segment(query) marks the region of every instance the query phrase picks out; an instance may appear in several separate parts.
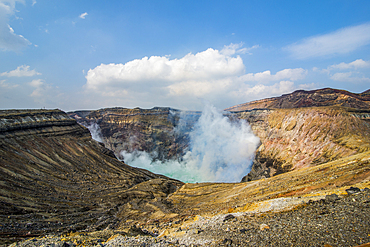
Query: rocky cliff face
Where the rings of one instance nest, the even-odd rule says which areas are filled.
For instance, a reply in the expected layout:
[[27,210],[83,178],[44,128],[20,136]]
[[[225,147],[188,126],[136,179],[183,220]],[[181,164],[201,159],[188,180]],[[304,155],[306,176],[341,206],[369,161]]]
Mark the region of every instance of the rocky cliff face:
[[323,89],[315,90],[310,91],[300,90],[294,92],[290,94],[286,94],[279,97],[270,98],[259,100],[237,105],[229,108],[225,109],[227,111],[236,112],[255,109],[260,108],[266,108],[270,109],[279,108],[295,108],[308,107],[331,106],[339,106],[352,108],[359,109],[369,109],[370,105],[370,91],[368,90],[362,93],[358,94],[353,93],[343,90],[334,89],[328,88]]
[[312,107],[313,108],[277,109],[253,110],[238,113],[239,117],[247,120],[250,124],[255,134],[260,137],[261,145],[257,150],[252,170],[249,175],[242,180],[247,181],[272,176],[289,171],[306,167],[313,166],[370,150],[370,135],[369,112],[359,110],[336,107]]
[[116,156],[122,159],[121,152],[124,151],[130,152],[137,151],[144,151],[152,154],[154,160],[180,159],[188,148],[189,140],[189,131],[199,117],[201,112],[182,112],[176,109],[155,107],[151,109],[143,109],[137,108],[133,109],[121,108],[108,108],[90,112],[82,111],[70,112],[69,115],[77,120],[77,122],[85,126],[90,126],[95,123],[99,126],[102,136],[102,140],[106,147],[114,152]]
[[74,135],[84,137],[91,135],[88,130],[76,124],[75,120],[69,117],[64,113],[58,110],[2,110],[0,113],[0,138],[5,138],[36,135],[43,136]]
[[[44,236],[51,233],[59,237],[33,238],[19,246],[39,246],[43,245],[66,246],[112,246],[118,243],[125,245],[174,246],[178,245],[219,246],[234,244],[249,245],[252,238],[253,243],[279,244],[286,243],[286,238],[293,243],[306,243],[309,238],[312,244],[351,245],[369,242],[367,219],[369,198],[365,188],[370,186],[370,155],[369,146],[369,111],[339,107],[313,107],[292,109],[259,109],[239,112],[234,115],[249,121],[254,131],[261,139],[254,167],[254,178],[277,175],[272,177],[244,183],[202,183],[186,184],[140,169],[133,168],[117,160],[112,152],[91,138],[88,130],[59,110],[19,111],[0,111],[0,245],[29,237]],[[128,122],[121,122],[121,126],[142,131],[146,134],[157,133],[171,125],[165,114],[146,115],[149,111],[136,109],[130,114],[123,114]],[[102,110],[102,118],[112,122],[112,130],[121,118]],[[92,112],[78,112],[81,121],[98,121],[101,117],[87,118]],[[186,130],[190,125],[175,121],[175,125]],[[355,191],[359,196],[351,198],[349,191]],[[293,235],[299,235],[303,242],[297,242]],[[319,163],[332,159],[336,160],[323,164]],[[145,239],[136,235],[146,235]],[[285,215],[280,211],[289,211]],[[329,224],[322,225],[323,220]],[[290,170],[308,166],[307,168]]]
[[257,150],[252,171],[242,181],[247,181],[271,176],[292,170],[320,164],[354,154],[370,150],[370,94],[368,90],[360,94],[356,94],[341,90],[327,88],[318,90],[308,91],[301,90],[274,98],[260,100],[234,106],[226,109],[249,122],[254,132],[261,140],[261,145]]
[[118,227],[122,223],[131,218],[139,219],[144,211],[146,216],[156,213],[160,214],[169,213],[169,208],[165,199],[167,195],[175,191],[183,183],[140,169],[133,168],[117,160],[112,152],[90,138],[90,132],[62,111],[56,110],[14,110],[12,111],[0,111],[0,223],[0,244],[24,237],[36,236],[50,232],[67,232],[87,229],[92,230]]
[[[369,91],[358,94],[350,93],[345,90],[327,89],[308,91],[301,90],[275,98],[256,101],[228,108],[229,117],[247,120],[251,126],[253,131],[261,140],[261,146],[257,149],[252,169],[248,176],[244,177],[243,182],[272,176],[289,171],[306,167],[313,166],[351,155],[369,150],[370,146],[370,95]],[[156,154],[155,159],[180,159],[187,149],[189,144],[189,131],[199,117],[200,112],[187,112],[185,117],[180,118],[180,111],[168,108],[138,109],[111,108],[88,112],[74,112],[69,114],[82,124],[86,126],[92,123],[98,123],[101,129],[104,145],[113,151],[118,158],[122,150],[130,152],[137,150]],[[177,132],[173,130],[178,128],[182,124],[181,131]]]

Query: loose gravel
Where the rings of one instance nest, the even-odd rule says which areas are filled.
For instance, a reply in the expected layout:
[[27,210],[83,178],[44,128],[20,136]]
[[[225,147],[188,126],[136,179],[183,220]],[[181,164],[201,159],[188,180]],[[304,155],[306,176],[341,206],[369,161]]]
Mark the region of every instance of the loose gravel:
[[[348,195],[340,196],[334,194],[318,201],[311,201],[292,210],[286,212],[274,213],[252,214],[240,213],[221,215],[208,219],[202,218],[186,228],[175,231],[178,235],[171,234],[163,237],[142,236],[130,237],[119,235],[113,236],[105,242],[95,242],[93,246],[111,247],[116,246],[323,246],[356,246],[370,242],[370,189],[367,188],[361,191],[355,189],[348,191]],[[56,237],[51,237],[42,239],[31,239],[10,246],[78,246],[78,243],[68,242]]]

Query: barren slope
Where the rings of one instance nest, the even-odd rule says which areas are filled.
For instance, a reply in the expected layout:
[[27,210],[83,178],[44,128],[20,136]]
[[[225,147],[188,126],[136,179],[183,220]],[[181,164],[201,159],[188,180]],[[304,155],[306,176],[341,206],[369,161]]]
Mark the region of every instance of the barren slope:
[[271,176],[292,170],[320,164],[350,155],[370,150],[370,95],[369,90],[359,94],[352,93],[344,90],[326,88],[310,91],[300,90],[277,97],[254,101],[224,109],[235,114],[240,118],[245,119],[249,122],[254,132],[261,140],[261,146],[258,148],[251,172],[242,181],[247,181]]
[[[24,242],[24,247],[28,244],[39,246],[52,243],[57,246],[78,245],[98,245],[113,246],[120,243],[124,246],[138,246],[149,243],[154,247],[158,241],[170,247],[181,243],[208,246],[227,246],[237,242],[244,245],[253,240],[261,244],[278,243],[281,238],[313,244],[336,243],[344,244],[369,242],[370,225],[366,223],[369,199],[367,194],[353,199],[344,197],[342,204],[329,204],[333,213],[326,208],[309,202],[322,199],[334,192],[341,197],[346,194],[345,190],[353,186],[363,189],[370,186],[370,152],[356,139],[337,136],[342,142],[343,147],[351,148],[356,147],[361,153],[337,159],[331,162],[311,167],[306,167],[264,179],[243,183],[208,183],[184,184],[144,170],[132,168],[116,160],[111,152],[92,140],[86,129],[78,125],[61,111],[23,111],[5,112],[1,114],[1,149],[0,218],[2,243],[20,238],[51,233],[60,237],[35,239]],[[320,108],[322,115],[337,116],[346,129],[354,125],[353,132],[361,130],[360,126],[366,122],[355,116],[348,124],[340,118],[342,114],[355,114],[342,109]],[[300,232],[299,239],[285,235],[281,237],[283,226],[276,227],[273,223],[277,224],[293,222]],[[313,232],[303,231],[308,225],[295,217],[306,212],[314,224],[310,226]],[[330,220],[334,225],[324,228],[319,219],[324,215],[334,215]],[[297,213],[271,214],[266,219],[261,213],[288,211],[296,208]],[[286,129],[290,121],[270,121],[274,124],[281,124],[280,129]],[[320,112],[312,108],[301,114],[310,116]],[[262,222],[270,223],[271,231],[264,233]],[[349,225],[361,218],[360,230]],[[123,236],[147,235],[145,238],[123,238]],[[341,224],[346,226],[344,232],[337,232]],[[351,212],[343,213],[342,207],[350,207]],[[332,128],[333,122],[328,121],[328,129]],[[291,112],[282,114],[289,119]],[[298,121],[291,130],[303,123]],[[254,235],[245,235],[250,230]]]
[[[167,159],[181,158],[184,153],[189,141],[188,133],[196,120],[200,117],[200,112],[180,112],[179,110],[162,107],[155,107],[151,109],[142,109],[138,108],[130,109],[116,107],[118,108],[107,108],[94,111],[83,111],[69,112],[68,115],[77,120],[77,122],[86,126],[96,123],[99,127],[101,131],[103,141],[106,147],[114,152],[117,157],[121,158],[120,151],[132,152],[136,150],[140,151],[144,151],[158,155],[153,158],[162,160]],[[174,133],[174,128],[180,124],[182,124],[180,129]],[[187,120],[180,123],[180,115]]]
[[[211,183],[185,184],[166,199],[174,212],[163,215],[153,215],[145,219],[140,218],[124,223],[117,230],[73,233],[57,237],[38,239],[34,239],[17,246],[27,246],[27,243],[42,245],[46,243],[69,244],[73,246],[93,246],[97,244],[105,246],[226,246],[247,246],[251,245],[274,246],[323,246],[327,244],[334,246],[353,246],[370,242],[368,234],[370,227],[368,220],[370,196],[369,189],[364,189],[370,187],[370,152],[366,152],[329,163],[285,173],[270,178],[244,183]],[[346,190],[352,186],[364,190],[363,194],[353,197],[348,197]],[[132,229],[132,223],[137,227]],[[334,192],[338,196],[331,196]]]
[[279,97],[270,98],[259,100],[254,101],[230,107],[224,110],[234,112],[256,109],[261,109],[266,108],[270,109],[279,108],[295,108],[306,107],[329,106],[338,106],[354,108],[359,109],[369,109],[370,105],[370,89],[364,92],[359,94],[353,93],[343,90],[334,89],[330,88],[325,88],[323,89],[313,90],[309,91],[301,90],[296,91],[290,94],[286,94]]
[[[92,230],[118,227],[121,221],[131,218],[140,218],[141,213],[149,214],[157,212],[168,212],[168,207],[163,199],[183,183],[140,169],[133,168],[117,160],[112,152],[108,150],[92,139],[88,130],[59,110],[15,110],[15,111],[0,111],[0,223],[0,234],[2,243],[16,238],[44,234],[51,232],[67,232],[87,229]],[[131,209],[129,214],[126,214],[127,208]]]
[[370,150],[370,125],[368,120],[370,119],[370,111],[345,108],[341,107],[305,107],[307,108],[259,110],[246,111],[237,113],[238,117],[246,120],[250,123],[254,133],[261,139],[261,145],[257,150],[255,159],[251,173],[243,180],[252,180],[271,176],[292,170],[320,164],[366,151]]

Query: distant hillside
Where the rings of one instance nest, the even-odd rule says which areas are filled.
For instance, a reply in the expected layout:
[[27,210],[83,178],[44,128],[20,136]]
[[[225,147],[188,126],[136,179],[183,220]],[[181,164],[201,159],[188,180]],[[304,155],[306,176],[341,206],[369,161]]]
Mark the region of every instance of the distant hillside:
[[279,97],[276,97],[259,100],[237,105],[224,109],[227,111],[238,112],[255,109],[271,109],[311,107],[330,106],[339,106],[360,109],[370,109],[370,89],[364,92],[359,94],[353,93],[343,90],[328,88],[323,88],[325,89],[311,90],[312,91],[299,90],[289,94],[285,94]]

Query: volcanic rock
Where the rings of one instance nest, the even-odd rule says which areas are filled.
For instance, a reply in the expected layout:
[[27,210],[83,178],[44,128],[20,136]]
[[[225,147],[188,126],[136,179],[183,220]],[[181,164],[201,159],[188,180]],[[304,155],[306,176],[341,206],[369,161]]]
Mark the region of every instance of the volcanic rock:
[[138,220],[144,212],[146,216],[159,212],[163,215],[170,212],[168,204],[164,199],[182,185],[181,182],[141,169],[133,168],[117,160],[111,152],[92,139],[89,130],[79,124],[62,111],[56,110],[10,110],[0,112],[0,196],[1,200],[0,209],[0,241],[4,243],[25,237],[36,236],[53,232],[63,232],[117,228],[121,223],[133,218]]
[[346,189],[346,191],[348,195],[358,193],[362,191],[358,188],[356,187],[351,187],[348,189]]
[[[0,111],[0,244],[10,243],[26,238],[30,238],[13,246],[69,245],[102,246],[225,246],[229,245],[250,246],[256,245],[271,246],[325,246],[354,246],[370,242],[368,218],[370,196],[368,186],[370,188],[369,109],[361,108],[367,101],[368,91],[356,96],[339,91],[345,99],[332,97],[338,90],[325,90],[329,95],[299,92],[289,102],[304,102],[304,108],[284,108],[243,110],[229,114],[230,118],[238,117],[249,122],[255,134],[260,137],[261,144],[257,151],[252,170],[245,183],[203,183],[187,184],[141,169],[133,168],[114,158],[123,150],[134,148],[162,153],[157,158],[178,157],[186,145],[186,132],[190,131],[192,124],[181,123],[179,115],[171,109],[121,109],[73,112],[74,117],[87,126],[93,123],[98,123],[103,134],[104,145],[93,140],[88,130],[59,110],[22,110]],[[309,107],[301,97],[305,96],[330,105]],[[330,104],[348,102],[356,102],[351,108]],[[145,139],[125,144],[134,135]],[[184,130],[181,135],[173,133],[174,127]],[[259,227],[265,225],[270,229],[261,231]],[[180,143],[177,147],[170,148],[173,144]],[[112,152],[104,147],[112,147]]]
[[82,111],[68,112],[69,116],[77,120],[78,123],[85,126],[89,126],[95,123],[99,126],[105,147],[113,151],[118,158],[123,159],[121,152],[124,151],[131,153],[135,151],[144,151],[153,155],[153,160],[181,159],[187,150],[189,143],[189,132],[198,118],[200,117],[200,112],[182,111],[166,107],[155,107],[151,109],[143,109],[137,108],[131,109],[115,107],[117,108],[107,108],[94,111]]
[[369,90],[359,94],[353,93],[343,90],[334,89],[330,88],[325,88],[323,89],[314,90],[308,91],[302,90],[298,90],[290,94],[286,94],[279,97],[269,98],[250,102],[230,107],[224,110],[232,112],[237,112],[255,109],[282,109],[308,107],[333,106],[337,106],[353,108],[358,109],[370,109],[370,95]]
[[[252,245],[314,245],[353,246],[370,242],[368,221],[370,196],[365,188],[370,187],[370,150],[323,164],[280,174],[273,177],[245,183],[208,183],[184,184],[144,170],[132,168],[101,152],[102,146],[93,140],[87,130],[76,123],[67,126],[56,121],[45,130],[34,123],[32,130],[27,129],[26,119],[32,118],[32,111],[12,114],[2,113],[2,122],[15,123],[21,113],[25,118],[22,127],[12,133],[2,132],[1,147],[1,201],[0,215],[2,244],[25,238],[30,239],[12,246],[40,246],[44,245],[97,246],[172,246],[177,245],[220,246],[229,244],[245,246]],[[39,113],[40,119],[49,120],[54,113],[54,119],[62,119],[67,116],[62,112],[56,110],[52,115]],[[362,192],[346,196],[345,190],[355,186]],[[333,203],[323,199],[335,193],[340,198]],[[154,234],[131,236],[134,227],[141,232]],[[226,216],[231,214],[239,219],[223,222]],[[259,231],[262,224],[269,226],[269,230]],[[54,137],[52,129],[60,135]]]
[[[345,90],[327,89],[308,91],[301,90],[275,98],[251,102],[226,109],[230,119],[245,119],[250,125],[253,131],[261,140],[261,144],[256,151],[251,171],[247,174],[241,174],[241,181],[243,182],[266,178],[293,170],[325,163],[340,158],[370,150],[370,112],[369,103],[370,95],[367,91],[360,94],[353,94]],[[101,130],[104,146],[113,151],[116,156],[122,159],[121,151],[133,152],[138,151],[144,151],[151,154],[153,160],[165,160],[174,159],[181,160],[189,147],[189,133],[200,115],[200,112],[182,112],[176,109],[155,107],[151,109],[142,109],[110,108],[93,111],[76,111],[68,114],[86,127],[96,122]]]
[[330,194],[332,195],[327,195],[325,198],[325,200],[329,202],[333,202],[340,199],[338,195],[336,194]]
[[[259,101],[246,103],[247,108],[236,107],[227,109],[239,117],[248,121],[253,131],[261,139],[261,144],[256,153],[252,168],[249,174],[243,178],[242,182],[269,177],[292,170],[313,166],[365,151],[370,150],[370,107],[365,105],[352,105],[363,109],[332,106],[315,107],[317,101],[308,101],[313,97],[335,98],[355,96],[368,104],[369,93],[356,95],[348,92],[339,90],[324,89],[313,91],[301,91],[268,100],[270,109],[241,110],[257,105]],[[301,100],[306,98],[304,108],[285,108],[299,106],[289,101],[299,96]],[[283,104],[274,104],[284,100],[289,100]],[[329,105],[336,105],[331,101],[325,101]]]

